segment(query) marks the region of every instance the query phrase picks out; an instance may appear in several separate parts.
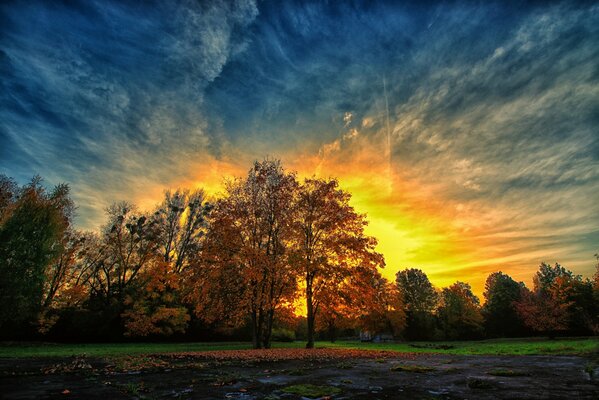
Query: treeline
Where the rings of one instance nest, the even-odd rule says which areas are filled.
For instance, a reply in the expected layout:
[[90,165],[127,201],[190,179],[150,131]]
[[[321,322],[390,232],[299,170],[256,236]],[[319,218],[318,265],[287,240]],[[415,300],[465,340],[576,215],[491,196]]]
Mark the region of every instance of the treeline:
[[160,205],[148,212],[124,202],[112,204],[106,211],[106,223],[96,232],[80,232],[72,225],[75,208],[66,184],[47,190],[37,177],[21,188],[14,180],[0,174],[0,335],[5,339],[43,338],[50,340],[108,341],[134,338],[182,340],[252,339],[255,348],[270,347],[272,340],[302,338],[312,347],[317,336],[333,339],[339,334],[365,332],[409,339],[458,339],[536,334],[596,334],[599,330],[599,273],[591,282],[559,266],[541,265],[531,290],[498,271],[487,278],[484,307],[466,283],[458,282],[441,290],[434,288],[424,273],[416,269],[401,270],[393,283],[380,276],[385,259],[375,251],[377,241],[364,233],[367,218],[350,207],[350,194],[340,189],[336,179],[309,178],[300,182],[294,174],[283,169],[279,161],[268,160],[254,163],[247,176],[227,181],[223,195],[209,201],[202,190],[167,191]]

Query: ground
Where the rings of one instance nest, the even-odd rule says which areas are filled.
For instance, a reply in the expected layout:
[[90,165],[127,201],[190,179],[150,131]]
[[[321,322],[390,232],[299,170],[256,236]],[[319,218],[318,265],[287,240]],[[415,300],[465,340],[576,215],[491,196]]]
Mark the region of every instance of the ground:
[[599,399],[599,371],[596,354],[584,351],[576,355],[463,355],[448,345],[419,344],[412,349],[427,349],[426,353],[371,350],[377,346],[353,346],[358,348],[322,348],[311,350],[296,348],[281,348],[270,350],[220,350],[129,355],[29,357],[21,355],[0,357],[0,397],[7,399],[165,399],[170,398],[193,399],[300,399],[304,398],[361,399]]

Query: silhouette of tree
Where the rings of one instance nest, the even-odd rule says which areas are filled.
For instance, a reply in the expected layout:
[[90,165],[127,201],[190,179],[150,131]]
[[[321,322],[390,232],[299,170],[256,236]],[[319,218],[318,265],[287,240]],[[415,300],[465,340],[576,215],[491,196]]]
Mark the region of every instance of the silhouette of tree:
[[201,251],[201,242],[206,233],[208,226],[207,217],[212,207],[206,200],[204,190],[198,190],[192,191],[179,189],[173,192],[166,190],[164,201],[156,210],[153,217],[157,224],[159,249],[165,262],[170,265],[170,270],[175,273],[181,273],[189,264],[190,260],[199,255]]
[[429,280],[427,276],[422,270],[412,268],[399,271],[396,275],[396,284],[403,298],[405,306],[407,324],[406,333],[407,338],[414,340],[430,339],[434,338],[435,330],[435,320],[433,312],[436,308],[439,297],[437,292]]
[[447,339],[459,339],[457,338],[471,339],[481,335],[483,319],[480,310],[479,300],[472,292],[469,284],[459,281],[441,291],[440,304],[437,313],[441,327]]
[[524,284],[516,282],[508,275],[501,272],[496,272],[489,275],[486,280],[484,293],[485,301],[482,311],[485,321],[486,331],[488,335],[503,337],[516,335],[522,332],[523,324],[516,310],[515,303],[519,301],[521,297],[521,292]]
[[402,296],[396,285],[388,281],[377,273],[378,276],[373,277],[371,285],[371,293],[366,297],[369,301],[363,301],[363,306],[362,315],[360,316],[361,328],[374,334],[385,333],[389,333],[395,337],[399,337],[404,329],[406,321],[406,315],[404,309],[404,305]]

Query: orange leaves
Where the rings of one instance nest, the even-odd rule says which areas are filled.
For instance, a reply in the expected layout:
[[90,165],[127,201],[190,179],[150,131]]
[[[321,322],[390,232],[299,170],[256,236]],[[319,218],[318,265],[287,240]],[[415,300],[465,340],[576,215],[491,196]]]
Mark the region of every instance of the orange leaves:
[[534,292],[523,287],[521,298],[515,305],[519,316],[528,327],[539,332],[547,332],[551,334],[557,331],[567,330],[572,316],[571,308],[574,304],[573,298],[576,286],[581,283],[581,277],[573,276],[572,272],[556,263],[553,267],[542,262],[534,278]]
[[257,362],[268,361],[299,360],[312,360],[316,361],[321,360],[349,359],[368,358],[376,359],[383,358],[393,358],[416,359],[416,353],[402,353],[390,351],[350,349],[328,349],[318,348],[316,349],[274,349],[232,350],[216,351],[194,352],[176,353],[172,357],[190,357],[214,361],[240,360],[245,361],[253,361]]
[[564,330],[568,329],[568,311],[569,303],[563,303],[556,297],[548,293],[539,292],[535,293],[525,288],[522,291],[521,300],[515,303],[518,314],[526,326],[538,332],[552,332]]
[[176,294],[179,287],[179,281],[177,276],[169,271],[169,264],[162,261],[157,261],[140,273],[139,279],[143,286],[131,296],[127,296],[124,304],[130,307],[122,314],[126,336],[169,335],[176,332],[184,332],[190,318],[185,307],[178,305],[176,301]]
[[358,283],[365,283],[367,288],[373,282],[354,280],[355,276],[363,271],[376,276],[376,268],[384,266],[383,256],[374,251],[376,239],[365,236],[364,227],[367,223],[363,215],[358,214],[349,203],[350,195],[339,188],[336,179],[328,180],[313,178],[304,181],[299,187],[296,213],[294,253],[297,260],[298,272],[305,282],[305,293],[308,315],[308,334],[309,346],[313,341],[315,319],[320,307],[326,312],[328,319],[340,313],[341,309],[355,308],[351,298],[363,297],[364,292]]
[[229,317],[229,313],[238,314],[234,321],[242,321],[239,314],[251,317],[254,342],[255,346],[269,346],[272,325],[277,308],[293,299],[296,288],[296,276],[293,272],[288,257],[289,243],[292,238],[293,201],[297,185],[294,174],[285,172],[279,161],[266,161],[254,163],[246,178],[228,182],[225,196],[217,202],[210,219],[211,227],[206,238],[205,253],[208,272],[194,283],[201,284],[211,306],[203,309],[209,312],[207,319]]

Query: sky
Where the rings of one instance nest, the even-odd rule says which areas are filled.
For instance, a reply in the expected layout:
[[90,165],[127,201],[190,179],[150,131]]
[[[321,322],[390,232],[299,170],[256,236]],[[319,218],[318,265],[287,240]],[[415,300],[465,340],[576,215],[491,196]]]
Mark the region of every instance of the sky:
[[470,1],[418,2],[170,1],[166,2],[80,1],[50,2],[32,0],[3,2],[0,6],[0,172],[24,182],[39,173],[48,185],[68,182],[78,208],[76,222],[79,229],[96,229],[104,222],[104,209],[114,201],[129,200],[148,210],[159,202],[166,188],[201,187],[216,196],[225,177],[244,175],[254,159],[280,158],[286,168],[303,176],[336,177],[352,195],[352,205],[369,219],[368,233],[376,237],[387,262],[383,274],[391,280],[400,268],[422,268],[439,288],[458,280],[470,282],[480,296],[488,273],[500,270],[529,285],[540,262],[560,263],[576,273],[591,277],[599,244],[599,4],[591,2],[516,2]]

